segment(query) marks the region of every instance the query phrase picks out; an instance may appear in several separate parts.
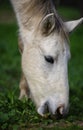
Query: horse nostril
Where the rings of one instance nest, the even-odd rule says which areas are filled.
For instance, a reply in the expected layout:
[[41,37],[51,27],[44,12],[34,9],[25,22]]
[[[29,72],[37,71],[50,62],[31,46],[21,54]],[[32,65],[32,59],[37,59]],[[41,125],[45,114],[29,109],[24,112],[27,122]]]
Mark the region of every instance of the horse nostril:
[[38,111],[38,112],[41,116],[46,117],[48,115],[46,114],[48,111],[48,105],[46,101],[45,103],[40,106],[37,111]]
[[64,105],[60,105],[57,110],[57,113],[61,115],[64,115]]

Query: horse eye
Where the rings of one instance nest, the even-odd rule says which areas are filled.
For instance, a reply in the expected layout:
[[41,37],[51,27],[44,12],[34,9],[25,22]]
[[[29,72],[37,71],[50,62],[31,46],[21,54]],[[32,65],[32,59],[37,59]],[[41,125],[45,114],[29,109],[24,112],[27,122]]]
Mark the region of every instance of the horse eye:
[[51,56],[45,56],[45,60],[50,63],[53,64],[54,62],[54,58]]

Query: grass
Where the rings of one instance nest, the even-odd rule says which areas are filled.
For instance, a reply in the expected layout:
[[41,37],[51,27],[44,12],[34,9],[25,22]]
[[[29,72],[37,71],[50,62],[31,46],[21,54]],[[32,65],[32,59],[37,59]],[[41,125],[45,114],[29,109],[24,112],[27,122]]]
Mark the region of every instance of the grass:
[[[6,21],[1,21],[0,24],[0,130],[50,130],[82,130],[83,128],[83,43],[82,45],[83,39],[83,26],[80,26],[70,37],[71,45],[70,43],[71,53],[72,56],[69,65],[69,74],[70,94],[70,111],[67,117],[62,119],[53,119],[50,117],[45,119],[39,116],[36,111],[34,105],[30,100],[26,101],[25,99],[22,101],[18,100],[19,90],[18,86],[19,84],[20,77],[21,71],[21,67],[20,63],[21,58],[18,50],[17,39],[17,28],[18,28],[15,22],[10,23],[8,18]],[[60,10],[63,16],[64,16],[68,19],[76,18],[79,16],[80,18],[79,12],[74,9],[71,12],[71,9],[67,8],[60,8]],[[3,8],[1,10],[3,13]],[[9,7],[8,9],[6,8],[9,12]]]

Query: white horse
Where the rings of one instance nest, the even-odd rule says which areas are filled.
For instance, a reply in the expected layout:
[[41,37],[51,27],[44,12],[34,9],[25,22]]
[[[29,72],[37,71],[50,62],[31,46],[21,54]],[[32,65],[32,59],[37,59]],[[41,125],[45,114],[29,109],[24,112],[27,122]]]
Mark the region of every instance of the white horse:
[[54,1],[55,0],[11,0],[17,19],[19,27],[19,33],[20,41],[19,43],[20,51],[22,55],[22,69],[23,73],[22,78],[20,84],[20,98],[24,97],[23,96],[27,97],[29,91],[31,99],[34,101],[37,109],[37,111],[41,116],[45,116],[48,112],[53,115],[54,115],[58,112],[59,114],[63,115],[67,114],[69,105],[69,94],[68,75],[68,71],[67,67],[70,56],[69,42],[68,37],[70,32],[74,30],[74,28],[78,26],[79,24],[83,22],[83,17],[78,20],[66,22],[63,22],[61,18],[58,15],[55,8]]

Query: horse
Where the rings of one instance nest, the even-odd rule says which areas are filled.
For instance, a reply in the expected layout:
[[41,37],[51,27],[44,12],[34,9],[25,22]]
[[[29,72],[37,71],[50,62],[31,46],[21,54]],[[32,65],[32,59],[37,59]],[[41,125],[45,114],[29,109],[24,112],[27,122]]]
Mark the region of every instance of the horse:
[[59,114],[63,116],[64,116],[68,113],[69,109],[69,94],[68,73],[68,62],[70,58],[70,57],[69,34],[80,24],[83,22],[83,18],[76,20],[64,22],[58,14],[54,2],[56,1],[52,0],[11,0],[17,20],[19,29],[19,48],[22,58],[22,75],[20,83],[20,97],[18,98],[22,99],[24,97],[29,98],[29,96],[34,103],[39,114],[44,117],[45,116],[49,113],[50,115],[54,115]]

